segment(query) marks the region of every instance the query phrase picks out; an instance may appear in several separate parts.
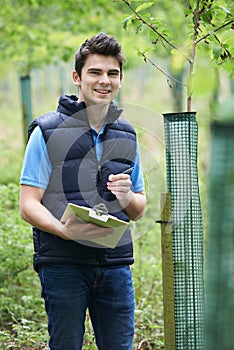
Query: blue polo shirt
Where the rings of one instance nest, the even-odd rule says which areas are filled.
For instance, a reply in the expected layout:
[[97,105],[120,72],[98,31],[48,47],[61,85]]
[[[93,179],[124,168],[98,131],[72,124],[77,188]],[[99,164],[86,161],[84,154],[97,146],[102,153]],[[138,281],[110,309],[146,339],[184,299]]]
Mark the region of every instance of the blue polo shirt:
[[[37,126],[33,131],[31,135],[28,143],[26,148],[20,181],[20,184],[32,186],[44,189],[46,189],[48,185],[52,169],[47,150],[44,138],[42,134],[41,129]],[[132,165],[135,168],[131,174],[132,188],[131,188],[133,192],[140,192],[144,190],[144,181],[140,163],[139,148],[137,144],[137,149],[135,159]],[[103,134],[105,126],[104,126],[98,134],[93,128],[92,131],[94,140],[94,144],[96,148],[96,153],[98,161],[100,161],[102,154],[102,148],[101,135]]]

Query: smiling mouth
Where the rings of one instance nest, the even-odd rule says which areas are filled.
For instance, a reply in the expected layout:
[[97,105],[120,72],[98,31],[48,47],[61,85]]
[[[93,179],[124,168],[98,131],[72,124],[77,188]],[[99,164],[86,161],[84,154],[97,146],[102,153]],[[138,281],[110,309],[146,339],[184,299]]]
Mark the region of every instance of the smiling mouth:
[[105,95],[109,94],[111,91],[111,90],[96,89],[94,89],[94,91],[100,94]]

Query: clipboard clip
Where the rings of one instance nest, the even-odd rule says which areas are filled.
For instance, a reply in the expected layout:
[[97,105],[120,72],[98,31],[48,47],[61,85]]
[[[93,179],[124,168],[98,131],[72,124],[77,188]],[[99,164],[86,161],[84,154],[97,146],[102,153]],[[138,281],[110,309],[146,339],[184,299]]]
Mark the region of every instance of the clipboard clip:
[[91,217],[103,222],[107,222],[108,218],[108,210],[105,205],[104,203],[100,203],[96,205],[95,205],[93,209],[90,210],[89,215]]
[[98,215],[106,215],[108,214],[108,210],[104,203],[100,203],[96,205],[95,205],[93,209],[96,213]]

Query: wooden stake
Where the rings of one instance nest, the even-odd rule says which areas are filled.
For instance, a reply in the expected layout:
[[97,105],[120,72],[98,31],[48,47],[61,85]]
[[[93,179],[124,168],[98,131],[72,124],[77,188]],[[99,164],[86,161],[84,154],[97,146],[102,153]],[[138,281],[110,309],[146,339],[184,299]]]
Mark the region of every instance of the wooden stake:
[[161,193],[161,220],[156,221],[161,224],[161,240],[162,262],[162,269],[163,291],[163,298],[164,320],[164,328],[165,350],[176,350],[175,323],[175,318],[174,295],[174,279],[173,256],[172,231],[172,210],[171,193]]

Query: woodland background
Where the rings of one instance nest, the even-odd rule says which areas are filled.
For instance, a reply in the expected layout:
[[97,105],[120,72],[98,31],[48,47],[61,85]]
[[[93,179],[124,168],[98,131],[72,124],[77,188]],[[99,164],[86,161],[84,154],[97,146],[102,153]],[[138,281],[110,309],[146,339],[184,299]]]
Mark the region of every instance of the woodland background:
[[[135,263],[132,268],[136,294],[136,331],[134,345],[136,349],[163,349],[163,319],[161,273],[161,254],[160,227],[155,222],[160,216],[160,192],[166,192],[165,154],[163,122],[162,113],[173,111],[175,107],[173,90],[179,87],[149,63],[145,63],[137,51],[147,49],[150,39],[142,27],[135,30],[124,29],[123,23],[132,14],[122,1],[95,0],[95,7],[91,0],[69,1],[26,0],[10,1],[2,0],[0,13],[0,167],[0,350],[15,349],[46,349],[47,335],[47,324],[38,278],[32,267],[33,247],[30,227],[20,218],[18,204],[20,174],[25,146],[20,88],[20,78],[29,74],[31,80],[32,106],[33,118],[56,108],[60,94],[77,93],[71,79],[74,54],[84,40],[95,33],[102,31],[112,34],[121,42],[122,48],[127,58],[121,92],[119,98],[124,108],[124,115],[136,128],[139,138],[148,204],[145,216],[141,221],[132,224],[135,241]],[[193,110],[197,110],[197,120],[199,128],[198,155],[199,182],[203,215],[204,234],[207,230],[207,202],[208,188],[207,177],[210,153],[210,124],[214,117],[213,105],[216,100],[223,101],[233,93],[233,82],[222,68],[218,75],[216,68],[206,69],[212,58],[204,53],[198,59],[193,96]],[[153,11],[165,18],[169,17],[177,29],[177,36],[183,36],[181,22],[184,17],[183,7],[186,2],[177,1],[172,4],[170,0],[154,1]],[[171,65],[168,47],[161,47],[150,55],[164,71],[171,73]],[[88,316],[84,349],[95,349],[94,339]],[[229,1],[216,1],[219,6],[225,7]],[[182,106],[185,102],[186,94],[182,87]],[[133,2],[139,5],[143,1]],[[180,60],[175,66],[181,66]]]

